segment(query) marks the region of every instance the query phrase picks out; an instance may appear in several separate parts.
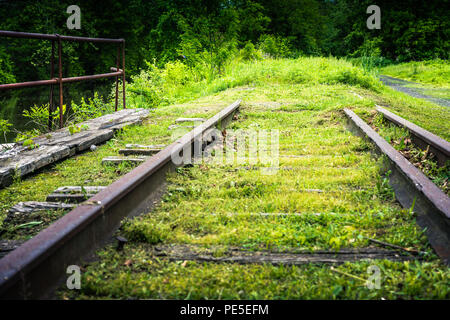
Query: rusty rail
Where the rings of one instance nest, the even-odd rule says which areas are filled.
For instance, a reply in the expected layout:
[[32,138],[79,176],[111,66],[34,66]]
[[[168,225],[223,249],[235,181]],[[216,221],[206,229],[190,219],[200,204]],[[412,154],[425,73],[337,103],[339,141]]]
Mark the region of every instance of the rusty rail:
[[[126,108],[125,87],[125,39],[119,39],[95,38],[83,37],[67,36],[56,34],[44,34],[9,31],[4,31],[0,30],[0,37],[21,38],[45,40],[51,41],[52,45],[52,53],[50,63],[50,79],[6,84],[0,84],[0,90],[16,89],[35,86],[50,85],[49,121],[48,124],[50,129],[52,123],[50,114],[54,111],[53,106],[53,85],[59,85],[59,121],[60,129],[63,125],[63,84],[67,83],[91,80],[112,77],[116,77],[115,104],[116,112],[118,108],[118,85],[119,77],[122,77],[123,87],[123,108]],[[106,43],[113,43],[117,44],[116,70],[114,72],[99,74],[80,76],[75,77],[63,78],[62,73],[62,41],[77,42]],[[55,50],[55,42],[57,42],[58,50],[58,77],[54,78]],[[122,68],[120,68],[120,54],[122,54]]]
[[164,191],[166,173],[175,169],[177,165],[172,161],[172,155],[182,152],[186,146],[195,146],[195,141],[201,141],[203,134],[212,128],[217,127],[223,128],[233,119],[233,115],[238,111],[241,102],[239,99],[167,147],[87,201],[74,209],[0,260],[0,299],[10,299],[45,298],[56,288],[66,273],[67,266],[79,263],[96,249],[102,246],[118,227],[123,218],[133,216],[149,210]]
[[404,208],[412,208],[417,215],[416,221],[419,226],[423,228],[431,245],[446,265],[450,265],[450,198],[419,170],[405,158],[377,133],[366,123],[352,111],[348,109],[344,109],[348,122],[349,129],[356,134],[371,141],[375,146],[377,151],[381,154],[386,156],[389,162],[388,164],[391,171],[389,179],[390,184],[394,190],[396,198]]
[[431,151],[436,155],[437,161],[439,166],[444,166],[450,158],[450,143],[447,141],[416,125],[389,111],[385,109],[380,106],[377,106],[376,110],[383,115],[384,118],[397,125],[406,128],[411,134],[412,139],[416,145],[425,150],[429,146]]

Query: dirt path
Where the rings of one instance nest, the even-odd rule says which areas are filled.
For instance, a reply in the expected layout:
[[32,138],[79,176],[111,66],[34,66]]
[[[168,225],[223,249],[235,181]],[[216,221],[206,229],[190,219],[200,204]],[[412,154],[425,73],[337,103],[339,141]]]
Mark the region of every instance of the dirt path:
[[418,85],[417,83],[404,80],[384,75],[380,75],[380,80],[386,85],[396,90],[407,94],[413,97],[418,98],[424,99],[442,106],[450,107],[450,101],[447,99],[436,98],[429,95],[426,95],[421,92],[423,89],[419,88],[411,87],[411,85]]

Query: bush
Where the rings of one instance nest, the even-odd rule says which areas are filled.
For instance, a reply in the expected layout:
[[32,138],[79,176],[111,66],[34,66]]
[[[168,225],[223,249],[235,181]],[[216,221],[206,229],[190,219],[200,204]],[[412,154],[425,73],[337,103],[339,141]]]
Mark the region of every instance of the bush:
[[[67,112],[66,105],[63,105],[63,116],[65,119],[64,126],[75,124],[81,122],[98,117],[113,111],[113,107],[111,103],[105,103],[96,91],[93,98],[87,98],[87,102],[84,96],[81,100],[80,104],[72,103],[70,112]],[[52,125],[59,123],[59,119],[60,115],[58,106],[50,115],[49,112],[49,103],[39,106],[35,105],[28,110],[23,110],[23,116],[29,119],[34,127],[33,134],[37,135],[40,133],[44,133],[49,131],[48,125],[49,115],[51,118]],[[27,132],[26,136],[29,136]]]
[[10,128],[12,125],[8,120],[0,119],[0,134],[3,135],[5,143],[6,141],[7,143],[7,139],[6,134],[10,132]]
[[66,124],[79,123],[91,119],[96,118],[109,113],[113,112],[112,104],[105,103],[102,98],[96,91],[93,97],[87,100],[82,97],[80,104],[77,104],[72,101],[71,108],[71,113],[66,121]]
[[[49,103],[39,106],[35,105],[28,110],[24,110],[22,114],[24,117],[30,119],[30,121],[39,132],[48,132],[49,110]],[[54,122],[59,118],[59,110],[57,109],[51,113],[51,121]],[[67,106],[63,105],[63,115],[65,112]]]
[[282,58],[282,57],[286,58],[292,56],[293,53],[289,39],[280,36],[270,35],[262,35],[259,39],[258,48],[266,54],[271,57],[276,58]]
[[131,77],[132,81],[127,86],[127,100],[130,105],[139,108],[144,108],[153,107],[159,105],[163,99],[162,89],[163,75],[161,70],[153,63],[146,62],[148,67],[147,70],[142,70],[139,75],[133,76]]
[[0,48],[0,83],[4,84],[9,83],[13,83],[16,81],[15,77],[13,73],[12,63],[11,62],[10,57],[5,51],[3,48]]
[[240,50],[239,55],[239,60],[242,61],[262,60],[262,55],[261,51],[257,50],[256,49],[252,42],[247,42],[243,49]]
[[162,77],[166,85],[176,86],[181,85],[186,85],[191,79],[191,73],[186,65],[179,61],[175,61],[173,62],[168,62],[165,67],[162,73]]

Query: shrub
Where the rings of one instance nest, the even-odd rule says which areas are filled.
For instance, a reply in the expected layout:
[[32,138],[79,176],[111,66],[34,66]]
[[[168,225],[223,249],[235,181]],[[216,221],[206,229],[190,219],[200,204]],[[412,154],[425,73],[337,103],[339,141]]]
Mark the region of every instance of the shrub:
[[83,96],[79,105],[72,101],[71,108],[71,113],[67,119],[66,123],[77,123],[98,117],[113,111],[112,105],[104,102],[101,96],[100,97],[96,91],[93,97],[86,100]]
[[165,85],[173,86],[186,85],[191,79],[191,74],[188,67],[180,61],[170,62],[166,63],[165,67],[162,73],[162,78],[164,79]]
[[0,119],[0,134],[2,134],[4,138],[4,141],[7,142],[6,134],[10,132],[10,128],[9,127],[13,126],[12,125],[8,120]]
[[[49,103],[39,106],[35,105],[28,110],[24,110],[22,114],[24,117],[30,119],[30,121],[39,132],[48,132],[48,124],[50,112],[49,111]],[[53,122],[59,119],[59,110],[57,109],[51,113],[51,121]],[[64,115],[67,107],[63,104],[63,113]]]
[[131,77],[132,81],[127,86],[127,99],[129,104],[135,107],[151,107],[159,105],[163,99],[162,89],[163,77],[163,72],[156,66],[155,62],[153,63],[146,62],[148,68],[146,70],[142,70],[139,75],[133,76]]
[[266,54],[271,57],[278,58],[282,58],[282,57],[286,58],[291,56],[293,52],[291,46],[289,39],[280,36],[270,35],[262,35],[259,39],[258,48]]
[[239,60],[242,61],[260,60],[262,59],[262,55],[261,51],[257,50],[256,49],[252,42],[247,42],[243,49],[240,50],[239,55]]

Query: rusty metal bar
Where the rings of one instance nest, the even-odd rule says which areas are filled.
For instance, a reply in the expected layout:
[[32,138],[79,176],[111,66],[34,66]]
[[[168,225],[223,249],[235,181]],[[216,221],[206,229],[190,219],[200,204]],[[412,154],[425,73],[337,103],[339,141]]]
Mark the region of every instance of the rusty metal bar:
[[58,35],[58,64],[59,80],[58,78],[59,84],[59,106],[60,124],[60,128],[64,127],[63,126],[63,91],[62,62],[62,44],[61,39]]
[[51,79],[49,80],[41,80],[25,82],[20,83],[2,84],[0,86],[0,90],[16,89],[28,87],[32,87],[44,85],[50,85],[57,84],[59,83],[58,79]]
[[[48,125],[48,129],[51,130],[52,126],[53,119],[52,118],[52,112],[54,111],[53,104],[53,84],[50,85],[50,90],[49,109],[49,114]],[[54,50],[55,44],[53,39],[52,41],[52,49],[51,58],[50,65],[51,63],[50,72],[50,78],[53,79],[54,77]]]
[[61,39],[62,41],[81,42],[105,43],[120,43],[124,42],[124,39],[95,38],[85,37],[68,36],[48,34],[32,33],[23,32],[9,31],[4,31],[0,30],[0,36],[6,37],[21,38],[35,39],[50,40],[55,40]]
[[49,34],[28,33],[25,32],[7,31],[0,30],[0,36],[6,37],[19,38],[37,39],[52,40],[58,40],[57,36]]
[[352,111],[348,109],[343,109],[349,120],[350,130],[362,137],[370,140],[376,147],[380,154],[385,155],[389,161],[389,168],[392,172],[389,177],[390,183],[395,192],[396,198],[404,208],[410,208],[414,205],[413,211],[417,214],[416,222],[424,229],[430,243],[436,252],[446,264],[450,265],[450,198],[431,181],[418,169],[405,158],[367,124]]
[[[118,82],[119,78],[120,77],[116,76],[115,83],[115,111],[119,110],[118,109],[118,88],[119,84]],[[117,46],[116,66],[116,71],[119,71],[119,67],[120,67],[119,63],[120,59],[120,46]]]
[[123,75],[122,73],[123,89],[123,108],[126,109],[126,91],[125,86],[126,88],[125,77],[125,39],[122,43],[122,69]]
[[186,147],[192,146],[207,130],[216,126],[223,127],[232,120],[242,101],[238,100],[179,139],[115,182],[99,193],[64,216],[0,260],[0,298],[9,299],[45,298],[55,289],[63,276],[67,276],[66,271],[68,266],[78,264],[96,249],[102,246],[119,226],[124,217],[136,215],[149,210],[164,191],[166,173],[175,169],[176,165],[172,162],[172,155]]
[[[55,79],[34,81],[19,83],[0,85],[0,90],[7,89],[14,89],[26,87],[31,87],[44,85],[48,85],[59,84],[59,78],[53,78]],[[69,83],[82,81],[89,80],[93,80],[102,78],[115,77],[122,75],[122,70],[114,72],[101,74],[81,76],[65,78],[61,78],[63,83]]]
[[426,149],[429,144],[430,148],[430,151],[436,155],[438,162],[439,166],[444,166],[446,162],[450,157],[450,143],[447,141],[416,125],[385,109],[380,106],[377,106],[377,111],[381,113],[386,119],[392,122],[409,130],[412,136],[414,143],[423,149]]
[[[125,83],[125,39],[119,39],[96,38],[82,37],[64,36],[56,34],[44,34],[9,31],[4,31],[0,30],[0,36],[5,37],[23,38],[34,39],[48,40],[52,41],[51,72],[50,80],[42,80],[8,84],[0,84],[0,90],[15,89],[27,87],[31,87],[45,85],[50,85],[49,119],[48,123],[49,129],[52,123],[51,114],[53,111],[53,84],[59,84],[59,104],[60,126],[62,129],[63,123],[63,83],[67,83],[79,81],[90,80],[109,77],[116,77],[116,102],[115,109],[117,112],[118,104],[118,77],[123,76],[123,107],[126,108]],[[117,59],[116,64],[117,72],[75,77],[63,78],[62,73],[62,41],[88,42],[99,43],[117,43],[118,45]],[[54,42],[58,40],[58,69],[59,77],[54,79]],[[122,70],[119,69],[120,49],[120,45],[122,45]]]
[[88,80],[93,80],[102,78],[115,77],[120,76],[122,73],[122,71],[117,71],[119,72],[115,72],[100,74],[91,75],[63,78],[62,81],[63,83],[67,83],[83,81]]

